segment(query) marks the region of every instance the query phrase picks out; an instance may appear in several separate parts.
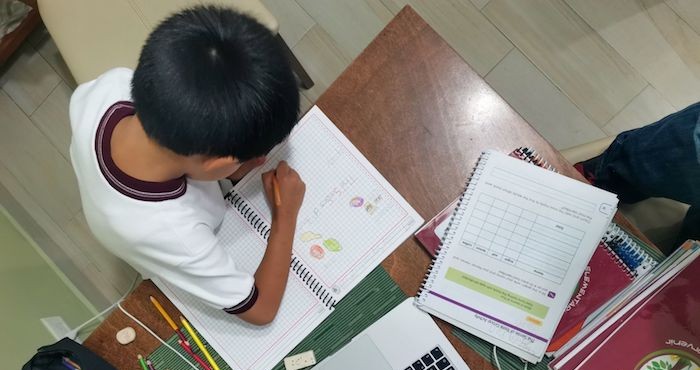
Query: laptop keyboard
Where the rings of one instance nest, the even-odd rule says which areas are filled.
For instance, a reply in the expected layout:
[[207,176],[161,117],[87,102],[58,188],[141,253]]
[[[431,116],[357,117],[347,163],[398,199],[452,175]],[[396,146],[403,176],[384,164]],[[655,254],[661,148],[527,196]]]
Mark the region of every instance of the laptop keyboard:
[[454,370],[449,361],[442,352],[439,347],[436,347],[424,355],[414,362],[408,367],[404,370]]

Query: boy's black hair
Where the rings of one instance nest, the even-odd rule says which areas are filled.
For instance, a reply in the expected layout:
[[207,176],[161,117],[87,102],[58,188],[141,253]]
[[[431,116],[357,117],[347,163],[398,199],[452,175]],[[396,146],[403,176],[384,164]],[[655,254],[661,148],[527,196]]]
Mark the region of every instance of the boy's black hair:
[[149,36],[143,48],[133,76],[131,89],[136,111],[147,135],[161,145],[181,155],[200,154],[215,157],[233,156],[243,161],[266,153],[289,134],[297,119],[299,103],[299,94],[295,78],[280,44],[269,30],[250,17],[225,8],[210,6],[198,6],[178,13],[163,21]]

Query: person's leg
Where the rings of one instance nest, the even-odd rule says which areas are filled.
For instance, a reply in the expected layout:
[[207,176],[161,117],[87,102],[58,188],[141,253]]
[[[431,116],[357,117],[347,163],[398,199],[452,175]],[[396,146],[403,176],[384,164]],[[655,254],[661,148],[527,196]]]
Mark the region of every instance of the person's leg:
[[692,205],[700,206],[700,103],[696,103],[681,111],[670,115],[653,124],[621,133],[604,153],[597,157],[576,165],[595,186],[617,193],[622,203],[633,203],[651,197],[664,197]]
[[680,246],[684,242],[689,239],[700,240],[700,207],[696,206],[691,206],[688,210],[684,219],[682,226],[675,244],[676,246]]

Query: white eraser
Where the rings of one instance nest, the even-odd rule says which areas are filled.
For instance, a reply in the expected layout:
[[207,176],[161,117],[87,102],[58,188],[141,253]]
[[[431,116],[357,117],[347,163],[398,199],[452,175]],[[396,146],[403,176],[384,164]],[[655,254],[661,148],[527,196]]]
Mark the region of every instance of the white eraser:
[[117,340],[120,344],[125,345],[130,343],[134,341],[136,337],[136,333],[134,329],[131,327],[127,327],[117,332],[116,337]]
[[286,370],[296,370],[308,367],[316,364],[315,353],[311,350],[296,355],[290,356],[284,359],[284,362]]

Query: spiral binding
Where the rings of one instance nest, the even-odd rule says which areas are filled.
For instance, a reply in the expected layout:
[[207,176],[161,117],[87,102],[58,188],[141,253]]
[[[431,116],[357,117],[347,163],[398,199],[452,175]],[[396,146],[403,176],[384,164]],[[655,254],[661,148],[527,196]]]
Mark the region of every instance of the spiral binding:
[[509,154],[511,156],[523,160],[529,163],[534,164],[545,169],[558,173],[558,171],[551,165],[538,153],[534,149],[527,147],[519,147]]
[[602,239],[609,247],[609,249],[632,273],[636,277],[641,275],[650,270],[658,264],[638,243],[616,224],[611,222]]
[[[297,256],[293,255],[290,264],[290,269],[311,291],[327,308],[333,309],[337,303],[337,301],[329,289],[324,286],[303,263]],[[269,225],[258,215],[254,211],[250,205],[246,203],[242,196],[231,189],[224,197],[249,223],[267,242],[271,229]]]
[[446,248],[454,237],[457,231],[452,226],[463,219],[466,208],[462,206],[467,204],[473,194],[476,183],[481,174],[489,156],[489,152],[482,152],[478,162],[471,175],[465,185],[465,190],[460,197],[454,213],[449,221],[441,242],[429,267],[426,277],[418,290],[417,298],[418,304],[424,304],[427,292],[427,287],[432,286],[437,274],[432,272],[439,270],[444,261]]
[[604,248],[606,252],[620,268],[626,275],[632,279],[634,279],[636,276],[635,272],[628,267],[625,263],[612,249],[608,243],[605,239],[601,239],[599,247]]

